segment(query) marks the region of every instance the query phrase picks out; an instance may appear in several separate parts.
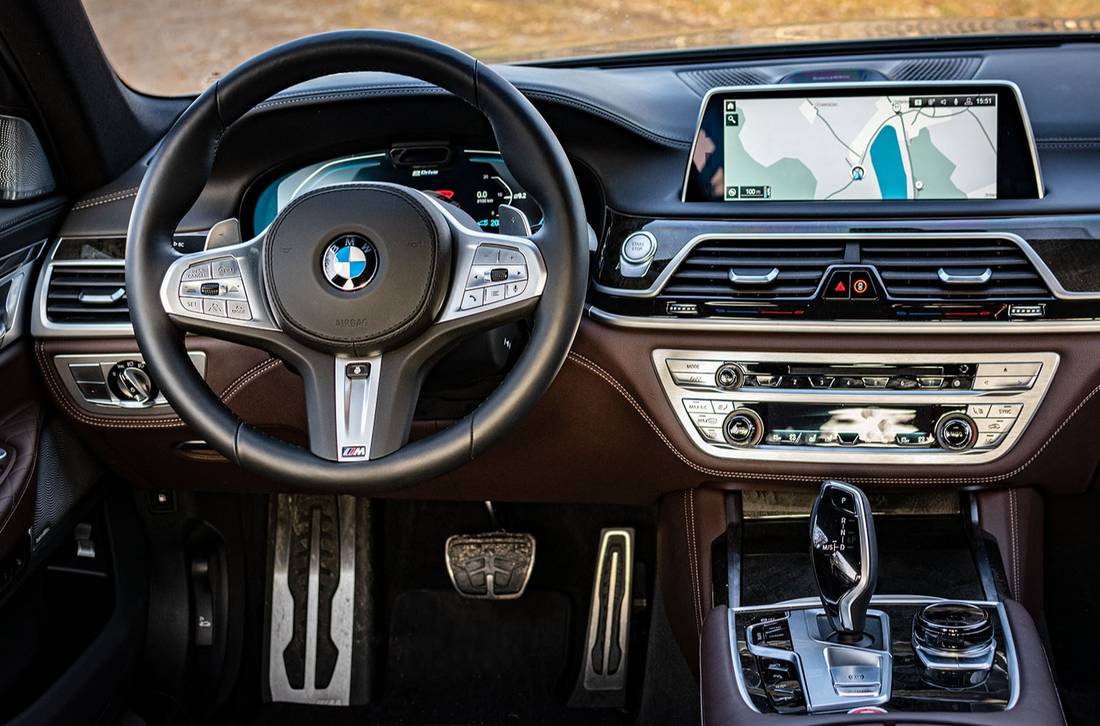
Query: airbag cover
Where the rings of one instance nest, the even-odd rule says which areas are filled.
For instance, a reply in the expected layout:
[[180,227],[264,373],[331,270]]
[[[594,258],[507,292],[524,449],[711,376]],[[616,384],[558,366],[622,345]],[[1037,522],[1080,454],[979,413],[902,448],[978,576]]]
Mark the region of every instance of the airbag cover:
[[[292,201],[271,226],[265,244],[265,276],[274,303],[289,334],[324,349],[365,353],[394,347],[423,331],[438,313],[446,291],[451,248],[449,228],[437,209],[415,192],[393,184],[350,184],[319,189]],[[351,236],[355,249],[338,257],[344,266],[337,265],[329,247],[342,244]],[[334,273],[338,268],[355,278],[351,281]]]

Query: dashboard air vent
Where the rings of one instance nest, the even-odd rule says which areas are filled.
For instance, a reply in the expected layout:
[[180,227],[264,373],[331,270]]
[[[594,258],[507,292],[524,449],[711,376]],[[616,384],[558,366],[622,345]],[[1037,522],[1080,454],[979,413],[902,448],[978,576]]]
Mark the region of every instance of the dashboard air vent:
[[844,262],[845,242],[837,239],[765,238],[743,238],[733,239],[711,238],[698,243],[675,269],[661,294],[679,299],[695,299],[715,301],[737,299],[775,299],[808,298],[814,295],[827,268]]
[[52,266],[46,296],[46,317],[50,322],[68,324],[113,324],[130,322],[125,289],[125,272],[123,264],[80,265],[60,264]]
[[1051,293],[1034,266],[1018,245],[1007,239],[937,239],[910,239],[865,241],[861,243],[861,262],[876,267],[889,294],[898,299],[998,299],[1049,298]]
[[937,81],[962,80],[972,78],[978,67],[979,59],[972,57],[934,57],[910,59],[900,62],[890,71],[890,77],[897,81]]

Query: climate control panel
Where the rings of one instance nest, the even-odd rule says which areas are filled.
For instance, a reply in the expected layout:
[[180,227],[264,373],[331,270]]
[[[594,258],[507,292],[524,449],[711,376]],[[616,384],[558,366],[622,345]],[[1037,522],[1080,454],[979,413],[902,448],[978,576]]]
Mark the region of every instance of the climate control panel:
[[1045,393],[1059,363],[1057,354],[1047,352],[978,355],[888,354],[800,354],[659,350],[653,353],[654,367],[679,420],[698,447],[718,457],[784,461],[942,464],[947,463],[980,463],[1001,457],[1022,434]]

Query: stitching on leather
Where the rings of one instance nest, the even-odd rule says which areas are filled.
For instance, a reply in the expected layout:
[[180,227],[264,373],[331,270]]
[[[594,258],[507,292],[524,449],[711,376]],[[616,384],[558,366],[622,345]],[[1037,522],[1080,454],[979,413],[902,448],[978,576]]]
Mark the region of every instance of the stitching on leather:
[[[102,415],[91,414],[76,406],[71,400],[52,365],[42,343],[38,342],[36,346],[36,352],[45,381],[56,403],[71,417],[81,423],[99,428],[124,430],[131,429],[160,429],[181,428],[187,426],[177,415],[162,415],[145,417],[139,420],[132,420]],[[243,387],[282,364],[279,359],[269,357],[243,373],[223,390],[219,397],[227,404]]]
[[1018,526],[1019,522],[1018,516],[1017,494],[1015,489],[1009,489],[1010,524],[1011,546],[1012,555],[1013,593],[1018,600],[1021,596],[1020,585],[1019,546]]
[[72,207],[72,211],[76,211],[110,203],[136,196],[139,188],[135,186],[131,188],[114,192],[85,200],[76,204]]
[[704,608],[702,590],[703,584],[701,571],[698,554],[699,546],[695,512],[695,489],[688,489],[689,503],[689,507],[691,523],[691,535],[692,547],[691,552],[696,574],[695,601],[698,614],[697,619],[698,627],[701,633],[704,616]]
[[[792,482],[820,483],[822,477],[790,474],[777,474],[717,469],[699,465],[686,456],[664,433],[628,390],[609,373],[596,363],[572,350],[567,359],[595,374],[618,392],[635,410],[650,427],[658,437],[681,462],[700,473],[716,477]],[[1031,457],[1017,467],[1005,473],[978,477],[929,477],[923,478],[885,477],[845,477],[846,481],[853,483],[908,484],[937,486],[961,483],[997,483],[1010,479],[1023,471],[1033,463],[1088,402],[1100,392],[1099,384],[1088,393],[1062,421]]]
[[687,490],[681,493],[682,513],[684,520],[684,529],[686,541],[688,549],[688,563],[687,561],[692,588],[692,612],[697,628],[697,632],[702,629],[699,616],[698,597],[698,589],[697,574],[694,569],[692,553],[695,547],[694,540],[691,530],[690,520],[688,514],[688,492],[691,490]]

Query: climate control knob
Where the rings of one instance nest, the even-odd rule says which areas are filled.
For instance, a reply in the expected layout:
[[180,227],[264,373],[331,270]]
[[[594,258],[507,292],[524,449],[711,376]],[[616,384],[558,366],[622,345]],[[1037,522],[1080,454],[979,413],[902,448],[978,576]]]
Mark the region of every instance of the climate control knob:
[[727,363],[722,364],[715,372],[715,383],[718,388],[725,390],[734,390],[738,389],[743,385],[745,378],[745,372],[743,367],[736,363]]
[[761,440],[763,432],[763,423],[759,415],[751,409],[745,408],[739,408],[730,412],[724,420],[722,431],[726,442],[732,446],[743,448],[756,446]]
[[948,413],[941,417],[935,426],[935,437],[938,444],[941,448],[952,451],[963,451],[969,449],[976,443],[978,430],[975,422],[967,415],[960,413]]

